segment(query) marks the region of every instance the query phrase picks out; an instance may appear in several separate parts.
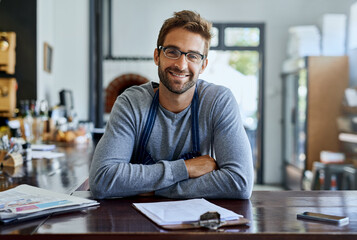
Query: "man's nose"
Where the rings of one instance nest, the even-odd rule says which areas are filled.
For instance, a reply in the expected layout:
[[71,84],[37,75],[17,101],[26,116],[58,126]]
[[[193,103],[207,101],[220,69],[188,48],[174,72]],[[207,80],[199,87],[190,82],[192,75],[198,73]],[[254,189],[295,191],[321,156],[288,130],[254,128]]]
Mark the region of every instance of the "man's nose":
[[176,60],[175,65],[176,66],[181,70],[183,70],[187,69],[188,63],[186,57],[186,55],[185,54],[181,54],[181,56]]

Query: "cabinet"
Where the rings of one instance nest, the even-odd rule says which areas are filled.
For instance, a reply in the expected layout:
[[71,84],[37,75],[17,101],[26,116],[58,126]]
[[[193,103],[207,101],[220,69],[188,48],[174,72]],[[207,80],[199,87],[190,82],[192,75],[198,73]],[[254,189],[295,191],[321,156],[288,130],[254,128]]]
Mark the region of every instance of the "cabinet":
[[282,141],[283,157],[284,179],[285,188],[293,190],[301,190],[302,175],[305,170],[312,170],[314,160],[319,162],[321,150],[335,151],[339,151],[339,147],[337,121],[337,117],[341,115],[344,95],[344,91],[348,86],[349,78],[348,61],[348,57],[344,56],[338,57],[317,56],[315,57],[306,57],[299,60],[299,67],[293,72],[282,74],[283,88],[283,143]]

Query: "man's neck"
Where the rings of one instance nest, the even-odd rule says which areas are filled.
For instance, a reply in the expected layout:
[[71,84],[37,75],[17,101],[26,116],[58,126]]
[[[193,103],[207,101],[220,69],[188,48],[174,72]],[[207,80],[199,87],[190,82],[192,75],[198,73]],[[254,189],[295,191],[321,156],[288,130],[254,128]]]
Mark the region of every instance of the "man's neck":
[[188,107],[191,103],[195,90],[195,85],[184,93],[180,94],[173,93],[167,89],[164,85],[160,83],[159,100],[161,106],[170,111],[174,113],[178,113],[182,111]]

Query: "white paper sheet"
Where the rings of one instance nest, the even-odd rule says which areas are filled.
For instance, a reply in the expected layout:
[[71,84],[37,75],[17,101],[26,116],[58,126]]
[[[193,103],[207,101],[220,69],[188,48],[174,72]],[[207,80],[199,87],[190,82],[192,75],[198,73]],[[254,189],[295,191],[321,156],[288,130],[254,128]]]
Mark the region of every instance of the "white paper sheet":
[[56,147],[56,145],[52,144],[32,144],[31,147],[32,150],[37,151],[50,151],[55,149]]
[[209,211],[215,211],[219,213],[221,217],[221,221],[232,220],[237,219],[244,216],[234,213],[234,212],[216,205],[204,199],[190,199],[192,200],[171,201],[165,202],[143,203],[134,203],[133,205],[139,210],[153,221],[159,225],[169,225],[186,223],[195,222],[199,221],[201,215]]
[[50,159],[57,158],[65,156],[65,154],[63,153],[47,151],[32,151],[31,155],[33,159],[42,159],[40,158]]

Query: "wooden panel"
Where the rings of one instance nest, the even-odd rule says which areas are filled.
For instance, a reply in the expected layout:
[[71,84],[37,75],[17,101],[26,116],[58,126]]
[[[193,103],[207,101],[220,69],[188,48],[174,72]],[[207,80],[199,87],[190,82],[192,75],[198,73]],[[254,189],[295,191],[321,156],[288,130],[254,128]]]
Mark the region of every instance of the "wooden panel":
[[36,65],[37,61],[37,34],[36,36],[37,20],[36,16],[37,8],[37,0],[9,0],[5,1],[1,1],[0,8],[0,30],[6,32],[16,32],[16,59],[15,74],[10,76],[5,72],[0,71],[0,77],[13,77],[17,79],[18,83],[18,90],[16,96],[18,104],[20,100],[33,99],[37,99],[37,69]]
[[310,171],[312,168],[313,161],[319,161],[321,150],[339,151],[337,122],[336,121],[337,117],[341,115],[344,91],[348,86],[349,79],[348,70],[348,57],[344,56],[340,57],[308,57],[308,101],[307,152],[307,167]]
[[4,71],[8,74],[14,74],[15,72],[16,55],[15,51],[16,45],[16,34],[13,32],[0,32],[0,42],[3,42],[3,44],[6,44],[4,49],[0,49],[0,71]]
[[14,115],[15,110],[16,106],[16,91],[17,86],[16,79],[14,78],[0,78],[0,116],[5,117],[13,117]]

